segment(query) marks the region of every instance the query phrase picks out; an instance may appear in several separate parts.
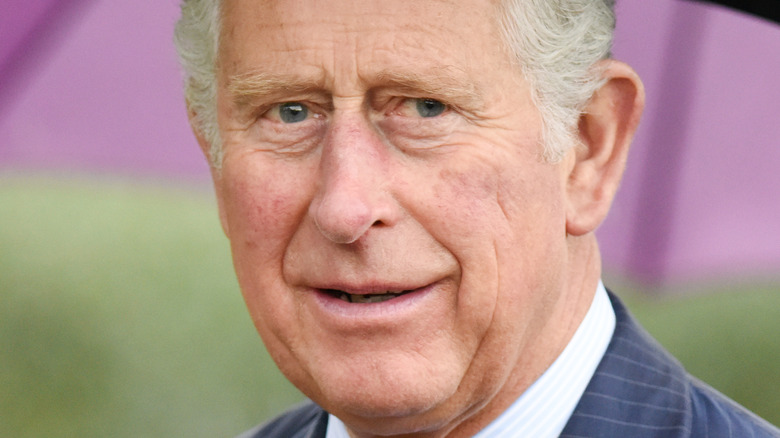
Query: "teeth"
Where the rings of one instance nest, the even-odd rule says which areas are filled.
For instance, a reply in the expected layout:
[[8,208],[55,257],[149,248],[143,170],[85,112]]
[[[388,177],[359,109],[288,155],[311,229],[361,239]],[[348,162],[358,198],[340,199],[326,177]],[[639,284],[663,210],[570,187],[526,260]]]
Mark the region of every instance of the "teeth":
[[403,294],[405,292],[389,292],[382,294],[350,294],[343,292],[339,295],[339,299],[340,299],[346,302],[355,303],[377,303],[387,301]]
[[387,294],[358,295],[360,294],[351,295],[352,301],[354,303],[376,303],[386,301],[396,297],[399,295],[389,293]]

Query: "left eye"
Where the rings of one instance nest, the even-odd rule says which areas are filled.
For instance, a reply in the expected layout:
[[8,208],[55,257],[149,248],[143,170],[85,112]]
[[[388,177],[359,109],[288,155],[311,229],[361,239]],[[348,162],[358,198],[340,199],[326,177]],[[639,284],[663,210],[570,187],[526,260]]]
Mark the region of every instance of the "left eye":
[[278,110],[279,112],[279,118],[285,123],[289,124],[303,122],[308,116],[308,108],[304,105],[298,102],[289,102],[280,105]]
[[415,104],[417,112],[420,116],[426,118],[430,118],[435,117],[440,115],[446,110],[447,106],[443,103],[437,100],[433,99],[416,99]]

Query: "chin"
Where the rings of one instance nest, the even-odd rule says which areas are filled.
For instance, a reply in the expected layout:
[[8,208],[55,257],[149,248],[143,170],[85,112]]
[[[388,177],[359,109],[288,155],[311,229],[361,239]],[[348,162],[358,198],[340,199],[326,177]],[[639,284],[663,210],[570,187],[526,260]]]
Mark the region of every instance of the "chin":
[[424,373],[413,373],[409,372],[404,375],[383,373],[379,375],[366,373],[359,376],[347,375],[337,379],[328,380],[328,382],[342,382],[341,386],[335,383],[322,388],[322,400],[313,399],[324,408],[355,428],[368,430],[381,435],[417,432],[428,429],[435,429],[448,422],[442,408],[449,405],[459,386],[460,378],[454,378],[446,373],[440,373],[436,378],[426,378]]

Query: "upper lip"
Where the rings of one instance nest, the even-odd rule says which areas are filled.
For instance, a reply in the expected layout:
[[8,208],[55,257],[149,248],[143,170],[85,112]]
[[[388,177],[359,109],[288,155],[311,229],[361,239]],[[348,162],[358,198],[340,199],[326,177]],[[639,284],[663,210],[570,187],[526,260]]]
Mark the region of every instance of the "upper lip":
[[375,283],[355,284],[342,284],[338,283],[332,284],[325,284],[313,286],[316,289],[328,291],[337,291],[349,294],[367,295],[371,295],[389,293],[398,293],[416,290],[425,287],[431,283],[419,284],[404,284],[392,282],[373,282]]

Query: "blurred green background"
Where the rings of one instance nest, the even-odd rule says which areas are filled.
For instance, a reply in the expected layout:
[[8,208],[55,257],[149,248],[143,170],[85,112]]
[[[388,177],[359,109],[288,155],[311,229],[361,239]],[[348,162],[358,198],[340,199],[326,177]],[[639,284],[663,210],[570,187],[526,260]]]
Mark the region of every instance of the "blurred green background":
[[[0,437],[135,437],[142,436],[233,437],[303,398],[282,376],[265,352],[245,310],[233,275],[228,245],[219,226],[210,188],[200,183],[148,184],[101,177],[63,178],[0,173]],[[780,281],[757,281],[708,287],[696,284],[694,293],[678,296],[642,294],[639,287],[616,280],[607,282],[625,299],[637,317],[694,374],[775,424],[780,424]]]

